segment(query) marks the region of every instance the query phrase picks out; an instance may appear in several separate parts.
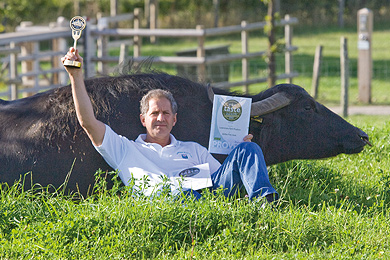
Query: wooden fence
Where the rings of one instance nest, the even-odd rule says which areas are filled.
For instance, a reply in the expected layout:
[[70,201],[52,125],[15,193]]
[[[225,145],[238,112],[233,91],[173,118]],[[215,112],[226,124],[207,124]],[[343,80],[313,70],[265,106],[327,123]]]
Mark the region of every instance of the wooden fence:
[[[67,40],[70,34],[70,30],[69,26],[61,26],[66,21],[59,19],[59,23],[52,24],[46,27],[38,26],[32,26],[27,22],[22,23],[17,29],[16,32],[3,34],[0,35],[0,56],[5,55],[1,60],[2,64],[1,69],[1,78],[8,86],[8,90],[0,93],[0,96],[7,96],[11,99],[17,99],[20,95],[24,96],[33,94],[45,89],[58,87],[63,85],[67,80],[63,67],[60,61],[60,57],[64,55],[67,45]],[[8,77],[3,75],[8,71]]]
[[[263,30],[266,22],[250,23],[242,22],[241,25],[206,29],[199,25],[194,29],[141,29],[139,16],[140,10],[136,9],[133,14],[126,14],[113,17],[100,17],[95,21],[88,21],[78,47],[84,54],[84,72],[86,78],[101,74],[108,74],[110,65],[119,63],[125,59],[128,52],[128,48],[132,45],[134,62],[141,62],[151,58],[141,54],[142,38],[157,38],[161,37],[182,38],[194,38],[198,44],[195,57],[160,56],[154,57],[153,63],[159,63],[196,66],[199,79],[205,79],[206,69],[208,65],[241,60],[242,66],[242,80],[237,82],[216,82],[212,84],[217,87],[228,88],[235,86],[244,86],[246,91],[248,85],[267,81],[266,77],[249,78],[248,60],[262,57],[266,51],[254,52],[248,52],[249,32]],[[8,86],[8,91],[0,92],[0,96],[7,96],[11,99],[19,98],[21,93],[29,94],[67,84],[68,79],[65,71],[60,62],[60,57],[64,55],[72,43],[71,34],[68,22],[61,19],[49,27],[22,26],[15,32],[0,35],[0,57],[3,56],[0,77],[8,70],[8,76],[6,82]],[[242,52],[238,54],[228,54],[212,56],[206,56],[206,37],[224,35],[241,33],[242,45]],[[292,52],[298,48],[292,45],[292,25],[297,23],[297,19],[287,16],[276,25],[285,27],[285,74],[277,75],[277,79],[287,79],[290,83],[297,74],[293,72],[292,63]],[[132,22],[134,28],[110,28],[110,23],[116,23],[124,20]],[[109,48],[119,46],[121,50],[119,56],[109,56]],[[120,39],[126,38],[120,41],[114,39]]]

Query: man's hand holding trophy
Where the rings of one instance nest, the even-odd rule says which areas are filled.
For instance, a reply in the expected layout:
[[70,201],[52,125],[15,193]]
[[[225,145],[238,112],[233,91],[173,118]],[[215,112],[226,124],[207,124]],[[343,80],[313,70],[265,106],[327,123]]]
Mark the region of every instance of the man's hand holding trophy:
[[[82,30],[84,30],[86,26],[86,22],[84,18],[80,16],[74,16],[70,21],[70,27],[72,31],[72,37],[74,40],[74,45],[73,47],[76,51],[77,41],[81,36]],[[79,68],[81,67],[81,62],[73,60],[69,60],[67,59],[63,61],[64,65],[64,66],[68,67]]]

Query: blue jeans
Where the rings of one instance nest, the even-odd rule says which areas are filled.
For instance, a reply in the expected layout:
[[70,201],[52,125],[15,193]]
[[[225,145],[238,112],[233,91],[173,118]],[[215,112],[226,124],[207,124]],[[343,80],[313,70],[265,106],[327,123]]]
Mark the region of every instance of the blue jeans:
[[[211,174],[213,185],[211,188],[212,191],[222,187],[226,197],[235,196],[244,188],[250,200],[254,198],[268,196],[266,195],[274,194],[276,199],[279,196],[270,183],[267,169],[261,148],[256,143],[248,142],[243,142],[233,149],[222,165],[221,165],[217,171]],[[201,196],[199,192],[192,190],[187,190],[184,192],[188,195],[192,194],[198,200]]]
[[217,171],[211,174],[211,176],[213,183],[212,190],[218,189],[219,187],[223,187],[224,191],[224,195],[228,197],[236,195],[244,187],[249,199],[266,196],[270,194],[275,194],[277,197],[277,193],[270,183],[267,169],[262,150],[256,143],[248,142],[243,142],[234,149],[231,152]]

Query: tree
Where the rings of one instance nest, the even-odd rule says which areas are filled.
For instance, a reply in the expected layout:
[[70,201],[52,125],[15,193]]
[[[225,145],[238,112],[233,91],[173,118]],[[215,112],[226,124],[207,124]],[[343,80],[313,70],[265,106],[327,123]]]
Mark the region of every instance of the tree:
[[267,25],[264,30],[267,35],[268,39],[268,48],[266,56],[266,61],[268,65],[268,80],[267,78],[268,87],[271,87],[275,85],[276,79],[276,64],[275,53],[277,49],[277,43],[275,35],[275,0],[261,0],[262,2],[268,6],[268,10],[266,18]]
[[0,14],[3,18],[7,20],[7,26],[11,29],[18,25],[23,21],[32,21],[35,25],[35,23],[44,24],[49,22],[56,21],[57,17],[61,15],[64,16],[70,16],[70,13],[65,11],[72,9],[68,7],[73,3],[69,0],[35,0],[33,4],[30,0],[19,0],[15,1],[7,0],[0,6]]

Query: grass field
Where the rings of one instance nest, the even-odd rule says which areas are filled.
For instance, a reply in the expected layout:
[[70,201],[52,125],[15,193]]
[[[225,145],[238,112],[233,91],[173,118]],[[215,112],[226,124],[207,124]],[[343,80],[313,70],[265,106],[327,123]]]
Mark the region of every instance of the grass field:
[[133,198],[128,191],[117,188],[106,190],[101,180],[95,188],[95,195],[88,198],[76,200],[64,195],[48,193],[43,190],[23,191],[16,186],[10,187],[2,186],[0,193],[0,259],[186,259],[389,259],[390,223],[390,157],[390,123],[383,117],[352,116],[349,120],[370,135],[373,146],[356,155],[340,155],[331,159],[309,161],[305,160],[293,161],[269,167],[271,181],[281,195],[281,201],[274,211],[269,207],[261,208],[262,203],[249,202],[244,199],[228,200],[219,195],[205,194],[205,199],[199,202],[187,201],[183,203],[163,196],[155,199]]

